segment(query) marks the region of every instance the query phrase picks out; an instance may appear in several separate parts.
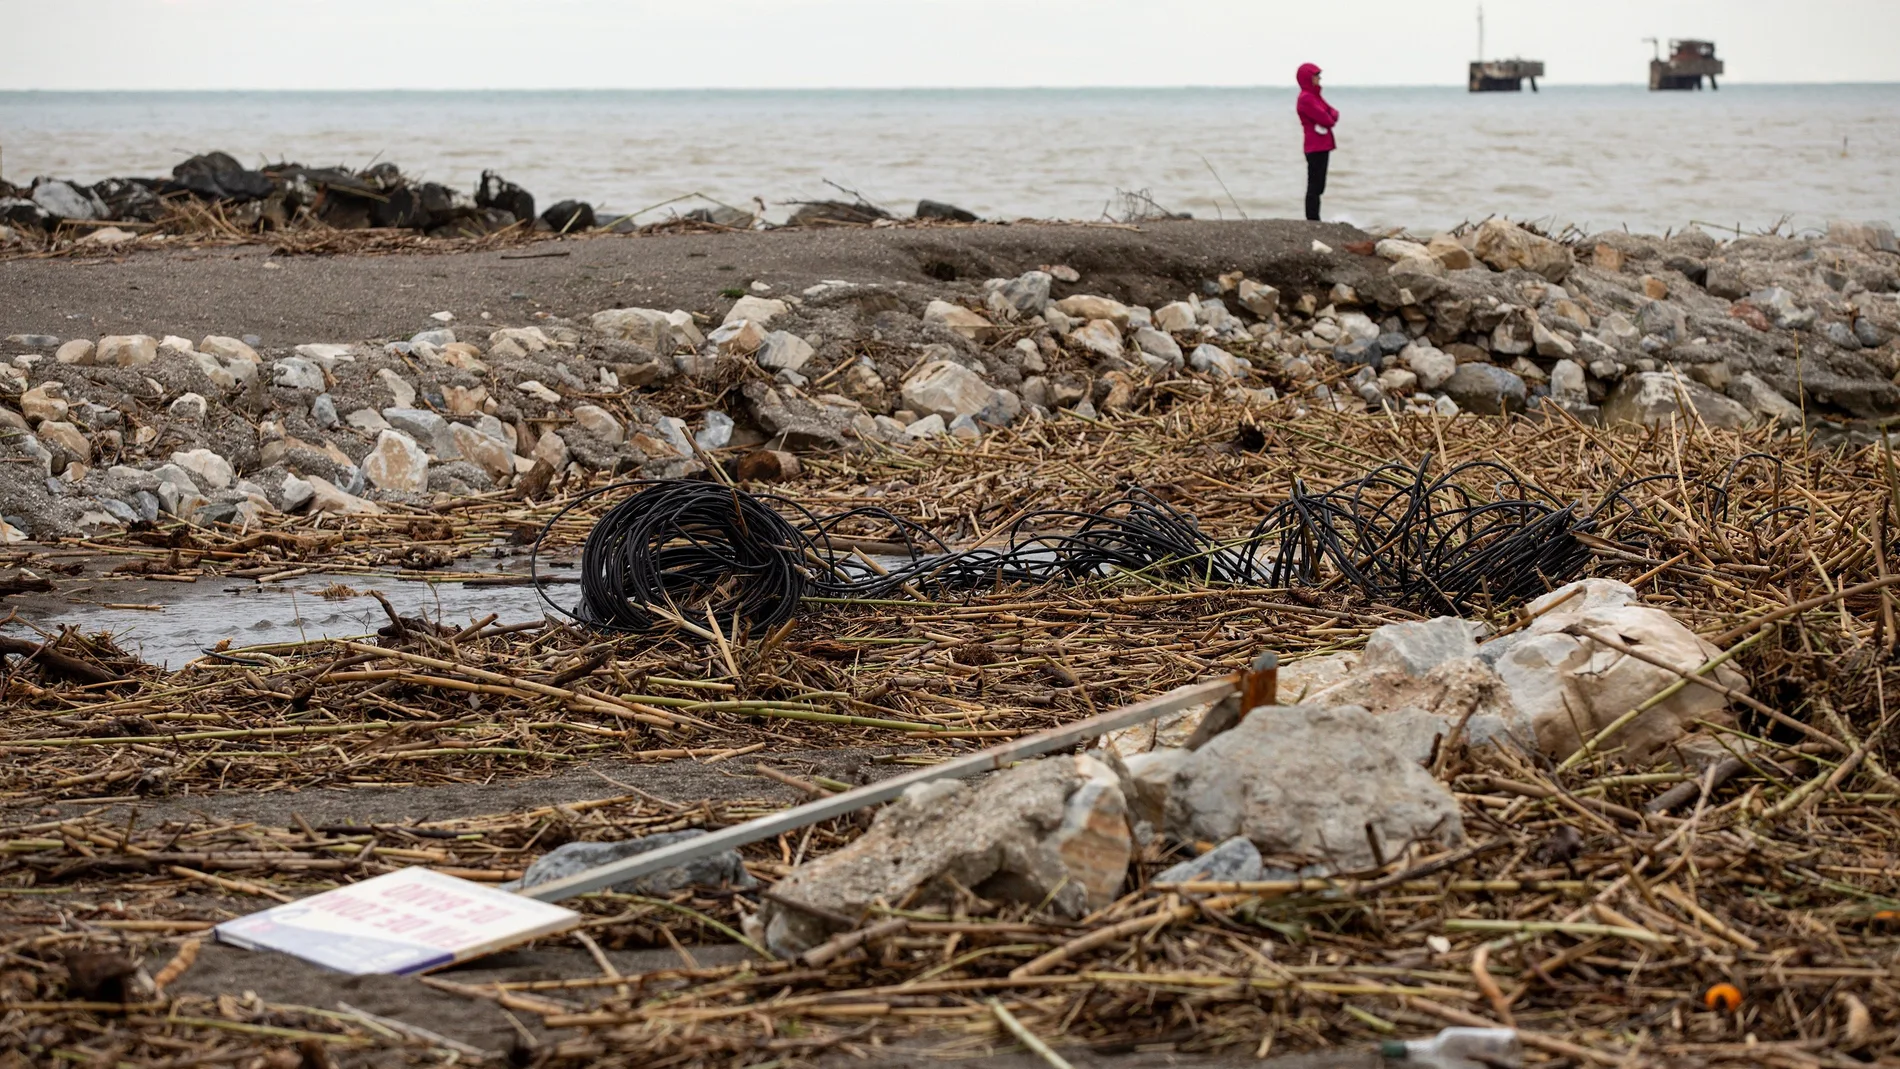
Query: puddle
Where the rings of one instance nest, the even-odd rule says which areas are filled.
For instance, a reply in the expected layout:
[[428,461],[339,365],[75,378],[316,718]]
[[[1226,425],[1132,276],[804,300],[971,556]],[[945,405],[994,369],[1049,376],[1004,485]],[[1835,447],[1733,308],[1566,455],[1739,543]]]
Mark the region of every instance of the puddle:
[[[388,622],[386,614],[367,590],[378,590],[403,616],[420,616],[451,626],[464,626],[495,612],[503,624],[539,619],[549,611],[532,586],[525,584],[525,568],[495,574],[523,577],[523,585],[472,585],[457,581],[435,582],[386,576],[312,575],[261,585],[246,579],[209,578],[190,584],[135,580],[64,579],[53,593],[7,599],[20,618],[46,629],[69,624],[87,632],[108,631],[118,636],[121,647],[150,663],[176,670],[226,638],[235,647],[368,635]],[[547,595],[558,605],[571,606],[579,590],[571,581],[550,584]],[[329,600],[321,592],[339,583],[362,593]],[[543,577],[572,578],[574,571],[542,567]],[[157,606],[153,608],[113,608],[108,605]]]

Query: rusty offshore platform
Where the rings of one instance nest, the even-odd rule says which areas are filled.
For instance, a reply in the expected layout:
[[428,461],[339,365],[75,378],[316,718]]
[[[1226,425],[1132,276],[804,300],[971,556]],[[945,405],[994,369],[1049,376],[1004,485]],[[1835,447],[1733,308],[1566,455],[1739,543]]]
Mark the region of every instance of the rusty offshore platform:
[[[1716,58],[1714,42],[1690,39],[1669,39],[1668,44],[1670,55],[1666,60],[1659,51],[1650,64],[1649,87],[1651,91],[1672,90],[1701,90],[1705,76],[1711,90],[1719,89],[1717,77],[1725,73],[1724,62]],[[1653,46],[1657,44],[1657,38],[1646,38]]]
[[1517,58],[1505,60],[1485,60],[1485,29],[1483,9],[1480,5],[1477,14],[1479,59],[1469,65],[1468,86],[1470,92],[1520,92],[1527,79],[1533,92],[1538,90],[1537,79],[1545,75],[1545,66],[1542,61]]

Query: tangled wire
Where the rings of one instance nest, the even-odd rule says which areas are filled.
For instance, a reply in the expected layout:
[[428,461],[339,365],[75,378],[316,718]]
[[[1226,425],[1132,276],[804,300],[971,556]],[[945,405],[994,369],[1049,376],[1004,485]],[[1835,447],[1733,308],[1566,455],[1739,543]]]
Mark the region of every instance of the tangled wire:
[[[734,619],[742,628],[767,632],[790,620],[807,598],[847,601],[962,593],[1016,584],[1075,582],[1121,576],[1203,586],[1313,586],[1346,583],[1371,600],[1431,612],[1463,613],[1474,607],[1504,607],[1536,596],[1577,576],[1592,553],[1585,541],[1611,509],[1635,510],[1625,483],[1591,511],[1559,501],[1501,464],[1477,460],[1430,478],[1428,453],[1416,467],[1393,462],[1331,489],[1313,492],[1297,479],[1291,495],[1243,537],[1224,541],[1204,533],[1195,519],[1140,488],[1095,511],[1045,510],[1024,515],[979,547],[956,551],[918,524],[879,508],[859,508],[822,517],[783,497],[755,495],[712,482],[664,480],[616,484],[583,496],[548,523],[603,493],[632,492],[602,515],[582,548],[579,604],[556,611],[596,628],[640,632],[664,623],[725,628]],[[876,543],[846,532],[881,527],[895,533]],[[1710,508],[1726,507],[1726,486],[1710,486]],[[1488,496],[1469,489],[1480,481],[1491,483]]]

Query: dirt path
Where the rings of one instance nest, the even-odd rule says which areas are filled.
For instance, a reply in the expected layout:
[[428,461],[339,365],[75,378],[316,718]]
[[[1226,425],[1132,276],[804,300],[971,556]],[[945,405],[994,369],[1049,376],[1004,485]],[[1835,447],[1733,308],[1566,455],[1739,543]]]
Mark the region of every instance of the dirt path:
[[1274,281],[1315,274],[1321,264],[1310,248],[1317,237],[1335,248],[1366,236],[1347,226],[1289,221],[1177,221],[1129,229],[1100,226],[1032,224],[944,228],[845,229],[690,235],[603,236],[490,252],[429,255],[270,257],[265,246],[135,253],[119,260],[13,260],[0,263],[0,334],[37,333],[67,338],[123,333],[260,335],[267,346],[405,335],[430,326],[430,313],[448,309],[464,322],[488,312],[496,325],[526,322],[537,310],[571,318],[610,307],[653,306],[707,310],[720,305],[719,290],[763,279],[780,292],[795,292],[821,280],[924,283],[1014,275],[1042,265],[1067,264],[1082,273],[1091,290],[1139,302],[1172,301],[1201,281],[1238,268]]

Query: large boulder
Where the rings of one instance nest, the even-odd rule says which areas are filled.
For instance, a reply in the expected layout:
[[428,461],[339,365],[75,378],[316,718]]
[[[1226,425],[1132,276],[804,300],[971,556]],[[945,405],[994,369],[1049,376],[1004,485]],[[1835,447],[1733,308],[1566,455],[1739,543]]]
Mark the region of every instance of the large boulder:
[[1475,249],[1477,258],[1497,271],[1523,269],[1542,276],[1552,282],[1562,282],[1576,263],[1569,248],[1553,240],[1536,235],[1506,220],[1493,218],[1482,224],[1476,234]]
[[[917,785],[877,814],[868,832],[845,848],[796,868],[778,883],[759,915],[769,948],[788,956],[821,942],[832,932],[826,913],[859,919],[877,902],[921,908],[954,903],[965,889],[987,899],[1045,906],[1060,915],[1076,917],[1112,902],[1120,890],[1133,849],[1125,800],[1117,775],[1095,757],[1079,756],[1028,761],[991,776],[976,787],[947,780]],[[785,901],[814,908],[809,912],[785,905]]]
[[1289,856],[1339,872],[1366,871],[1400,855],[1413,843],[1431,841],[1458,847],[1465,837],[1457,799],[1396,742],[1380,718],[1357,706],[1266,706],[1251,711],[1238,726],[1212,739],[1180,763],[1166,801],[1166,831],[1177,840],[1220,842],[1242,834],[1265,854]]

